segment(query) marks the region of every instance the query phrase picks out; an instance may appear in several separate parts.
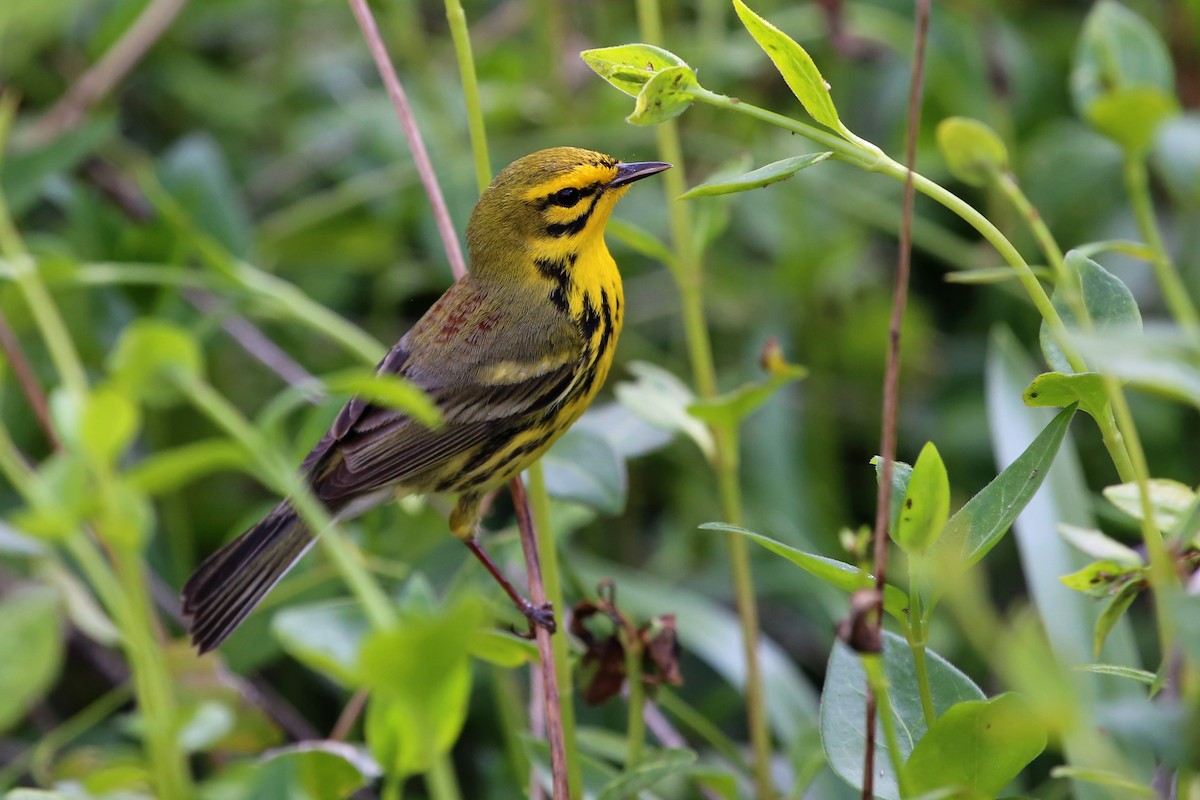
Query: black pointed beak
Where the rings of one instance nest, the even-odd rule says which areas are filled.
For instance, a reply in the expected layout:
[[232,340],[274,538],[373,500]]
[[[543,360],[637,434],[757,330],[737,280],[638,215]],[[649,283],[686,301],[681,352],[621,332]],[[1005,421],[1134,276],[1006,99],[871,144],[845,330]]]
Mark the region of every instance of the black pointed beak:
[[635,162],[625,163],[620,161],[617,165],[617,176],[607,184],[607,188],[617,188],[671,168],[671,164],[664,162],[651,161],[647,162]]

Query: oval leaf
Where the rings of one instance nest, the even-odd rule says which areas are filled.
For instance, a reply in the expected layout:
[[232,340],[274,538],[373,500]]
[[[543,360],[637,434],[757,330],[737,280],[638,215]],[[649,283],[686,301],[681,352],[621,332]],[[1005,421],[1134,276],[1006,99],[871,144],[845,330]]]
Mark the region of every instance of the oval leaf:
[[1114,90],[1097,98],[1089,104],[1085,111],[1086,120],[1098,131],[1114,141],[1124,149],[1133,153],[1142,153],[1148,150],[1153,143],[1161,125],[1179,113],[1178,101],[1173,95],[1155,87],[1139,86]]
[[[821,723],[822,743],[832,768],[844,781],[861,790],[864,743],[865,695],[866,676],[860,657],[839,640],[834,645],[826,670],[826,678],[821,704]],[[915,746],[924,736],[927,730],[911,651],[903,637],[884,630],[883,665],[890,689],[890,700],[899,736],[900,761],[907,761]],[[935,710],[941,716],[960,702],[984,700],[984,694],[968,677],[934,651],[926,650],[928,679]],[[886,800],[899,800],[899,790],[882,730],[877,722],[875,795]]]
[[694,71],[687,65],[665,68],[650,78],[637,96],[634,112],[625,119],[630,123],[643,126],[650,126],[659,124],[682,114],[695,100],[691,90],[698,86]]
[[618,800],[622,798],[631,797],[641,790],[650,788],[664,778],[674,774],[685,773],[695,762],[697,757],[695,752],[685,749],[668,749],[658,753],[642,762],[633,770],[623,773],[605,785],[598,795],[596,800]]
[[951,117],[941,121],[936,130],[937,145],[952,175],[967,184],[980,187],[989,185],[1008,169],[1008,159],[1006,147],[998,135],[984,123],[966,117]]
[[785,180],[801,170],[822,162],[833,156],[832,150],[784,159],[746,173],[736,178],[705,183],[697,186],[681,195],[678,199],[686,199],[742,192],[760,188]]
[[946,468],[935,446],[930,441],[923,448],[914,467],[905,492],[895,536],[897,544],[908,554],[922,553],[938,539],[946,523],[949,513],[950,490]]
[[1085,20],[1075,54],[1070,81],[1072,96],[1077,111],[1085,115],[1090,105],[1099,98],[1117,89],[1141,86],[1151,87],[1168,94],[1174,94],[1174,76],[1170,53],[1156,29],[1137,14],[1115,0],[1102,0],[1095,4]]
[[605,48],[586,50],[580,54],[585,63],[599,75],[619,90],[633,97],[638,97],[644,87],[658,72],[671,67],[687,67],[686,62],[667,50],[648,44],[636,43]]
[[[1170,479],[1148,479],[1148,486],[1155,525],[1162,531],[1168,531],[1174,528],[1181,518],[1189,511],[1197,496],[1189,486]],[[1123,512],[1138,520],[1142,520],[1144,516],[1139,485],[1134,482],[1106,487],[1103,491],[1104,497]]]
[[[1072,250],[1064,257],[1067,268],[1077,276],[1085,305],[1093,327],[1092,336],[1110,329],[1118,329],[1123,336],[1127,331],[1140,331],[1142,324],[1140,312],[1132,293],[1121,280],[1078,250]],[[1043,320],[1040,330],[1040,341],[1045,358],[1054,371],[1067,374],[1074,372]],[[1078,323],[1061,290],[1057,288],[1051,301],[1068,327],[1075,327]]]
[[734,0],[735,10],[745,27],[770,58],[804,108],[814,120],[845,136],[850,133],[840,121],[827,84],[809,55],[798,43],[748,8],[742,0]]
[[1082,409],[1097,420],[1105,420],[1108,415],[1108,403],[1103,376],[1095,373],[1066,374],[1056,372],[1042,374],[1033,380],[1023,393],[1023,398],[1026,405],[1033,407],[1064,407],[1077,402]]
[[993,797],[1046,748],[1047,733],[1037,722],[1026,701],[1018,695],[1009,693],[987,700],[977,700],[958,703],[941,715],[917,744],[905,766],[910,788],[916,794],[947,788],[965,789],[980,797]]
[[163,406],[176,402],[180,399],[177,388],[180,384],[202,374],[202,357],[199,347],[190,333],[171,323],[153,319],[142,319],[130,324],[122,333],[108,361],[108,369],[117,383],[150,405]]
[[573,427],[561,437],[543,457],[546,486],[552,496],[583,503],[608,514],[618,514],[624,509],[627,495],[627,474],[624,460],[617,453],[607,439],[596,433]]

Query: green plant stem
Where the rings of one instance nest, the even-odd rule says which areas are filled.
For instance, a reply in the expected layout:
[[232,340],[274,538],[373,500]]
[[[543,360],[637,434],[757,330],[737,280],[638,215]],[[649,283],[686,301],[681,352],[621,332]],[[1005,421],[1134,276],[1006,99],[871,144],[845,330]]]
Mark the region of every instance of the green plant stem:
[[[916,189],[955,213],[984,237],[1010,265],[1075,371],[1087,372],[1086,364],[1069,339],[1065,325],[1036,276],[1016,249],[990,220],[963,200],[935,182],[914,171],[913,180]],[[809,138],[832,150],[840,159],[867,170],[884,174],[901,181],[907,178],[907,168],[884,155],[877,147],[865,142],[850,142],[832,133],[741,101],[697,87],[691,91],[697,99],[712,105],[749,116]]]
[[488,671],[493,692],[496,711],[500,721],[500,731],[513,775],[519,783],[526,780],[530,774],[531,764],[525,745],[521,738],[521,732],[528,729],[528,721],[520,703],[521,691],[517,682],[518,673],[514,670],[490,664]]
[[[1158,597],[1162,599],[1176,582],[1170,558],[1163,545],[1162,536],[1155,523],[1149,487],[1149,472],[1136,427],[1120,384],[1115,378],[1105,377],[1104,386],[1109,405],[1108,413],[1096,419],[1105,446],[1123,482],[1137,483],[1142,510],[1141,531],[1151,564],[1151,583]],[[1011,174],[1004,174],[997,183],[1002,192],[1023,216],[1058,277],[1058,286],[1069,290],[1067,296],[1080,327],[1089,330],[1093,325],[1076,275],[1069,271],[1057,242]],[[1155,604],[1155,614],[1163,653],[1169,653],[1174,639],[1174,621],[1163,602]],[[1151,245],[1157,264],[1162,254],[1151,209],[1148,225],[1158,243]],[[1176,276],[1172,267],[1168,274]]]
[[[542,463],[538,460],[526,470],[528,496],[536,530],[538,555],[546,597],[559,615],[566,608],[556,541],[553,532],[549,495],[546,487]],[[557,677],[570,798],[583,798],[582,764],[578,749],[574,700],[574,683],[572,678],[568,638],[563,633],[551,637],[554,666]]]
[[[676,121],[670,120],[655,127],[660,157],[675,167],[663,174],[673,244],[677,257],[673,274],[679,290],[684,330],[697,394],[702,397],[716,396],[717,388],[714,363],[704,308],[702,263],[696,247],[690,207],[676,199],[686,190],[686,172]],[[757,795],[762,800],[775,797],[770,772],[771,742],[758,655],[759,623],[748,545],[742,537],[728,533],[726,540],[729,550],[731,579],[742,630],[746,675],[745,695]],[[723,520],[734,525],[743,525],[738,468],[738,448],[736,432],[713,427],[715,450],[713,464],[717,479]],[[661,13],[658,0],[637,0],[636,8],[642,37],[648,44],[663,44]]]
[[467,113],[468,125],[480,193],[489,185],[492,174],[486,137],[486,132],[480,100],[477,79],[466,17],[460,0],[445,0],[446,13],[459,67]]
[[1192,340],[1200,339],[1200,319],[1161,236],[1155,215],[1150,191],[1149,178],[1144,158],[1137,154],[1127,154],[1124,166],[1124,177],[1135,217],[1141,234],[1154,255],[1152,266],[1159,286],[1171,315]]
[[130,666],[131,676],[143,726],[143,736],[158,796],[186,799],[195,796],[185,756],[177,742],[179,721],[170,678],[161,644],[154,632],[153,607],[149,602],[136,553],[123,547],[116,552],[117,573],[113,572],[98,549],[83,532],[79,530],[66,540],[66,547],[104,603],[121,633],[123,649]]
[[878,705],[878,720],[883,730],[889,756],[902,800],[910,796],[903,764],[900,757],[899,742],[895,724],[895,717],[890,701],[890,687],[885,672],[882,656],[878,654],[862,654],[861,659],[867,679]]
[[635,631],[626,629],[621,632],[624,640],[626,680],[628,690],[628,715],[626,741],[627,753],[624,769],[627,774],[640,766],[644,751],[646,726],[644,717],[645,705],[645,689],[642,678],[641,669],[643,649]]
[[933,700],[926,659],[927,633],[927,619],[922,611],[918,586],[918,571],[912,568],[912,563],[910,559],[909,591],[909,616],[911,623],[906,633],[914,664],[914,671],[923,713],[927,727],[933,725],[937,716]]
[[259,478],[272,489],[287,496],[297,512],[311,531],[318,535],[318,542],[345,582],[362,604],[374,628],[382,629],[394,626],[396,619],[395,611],[388,598],[365,565],[357,551],[336,527],[323,506],[315,499],[305,483],[282,454],[275,451],[265,437],[244,418],[228,401],[206,382],[198,379],[186,380],[183,388],[186,395],[196,407],[243,446],[256,466]]
[[1014,176],[1007,171],[997,177],[996,186],[1016,209],[1030,229],[1054,272],[1057,286],[1072,293],[1069,297],[1072,308],[1082,319],[1086,317],[1086,307],[1078,293],[1078,282],[1066,267],[1063,252],[1036,208],[1021,189]]
[[443,755],[434,761],[432,768],[424,774],[424,780],[431,800],[461,800],[462,795],[456,779],[452,763],[448,755]]

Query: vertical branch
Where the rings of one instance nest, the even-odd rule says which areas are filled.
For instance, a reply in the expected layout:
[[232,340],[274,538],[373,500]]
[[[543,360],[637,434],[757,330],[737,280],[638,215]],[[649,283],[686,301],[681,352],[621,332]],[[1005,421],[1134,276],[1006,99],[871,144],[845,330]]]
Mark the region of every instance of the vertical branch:
[[[874,536],[874,571],[878,598],[872,616],[876,639],[880,639],[883,611],[883,594],[888,563],[888,527],[891,503],[893,463],[896,453],[896,431],[898,414],[901,328],[906,305],[911,261],[911,238],[914,197],[913,171],[916,157],[916,143],[919,127],[925,50],[930,12],[930,0],[916,0],[915,52],[908,101],[906,148],[906,169],[897,271],[890,325],[885,375],[881,438],[882,474],[878,484]],[[875,744],[876,695],[868,681],[867,696],[862,798],[868,800],[873,796]]]
[[395,109],[408,143],[421,180],[432,207],[438,229],[453,275],[457,279],[466,274],[466,266],[455,230],[406,94],[397,76],[366,0],[348,0]]
[[[554,652],[550,632],[541,626],[534,626],[539,655],[547,730],[549,741],[555,800],[571,800],[567,774],[567,762],[557,675],[554,666]],[[529,498],[520,477],[512,479],[509,485],[516,511],[532,602],[536,607],[547,603],[546,592],[542,581],[540,561],[537,548],[537,534],[530,509]]]
[[[702,257],[696,246],[689,206],[676,200],[686,189],[685,169],[676,120],[669,120],[656,126],[660,158],[674,165],[663,177],[673,247],[678,255],[673,274],[680,296],[685,338],[697,393],[702,397],[713,397],[717,391],[715,369],[704,306]],[[753,755],[756,793],[761,800],[775,796],[770,774],[771,740],[758,653],[759,621],[748,545],[743,537],[728,533],[726,537],[731,578],[742,634],[743,653],[746,667],[745,690],[747,722]],[[735,525],[743,524],[737,431],[724,426],[712,426],[716,455],[713,461],[723,521]],[[659,0],[637,0],[637,13],[642,39],[650,44],[662,44],[663,36]]]

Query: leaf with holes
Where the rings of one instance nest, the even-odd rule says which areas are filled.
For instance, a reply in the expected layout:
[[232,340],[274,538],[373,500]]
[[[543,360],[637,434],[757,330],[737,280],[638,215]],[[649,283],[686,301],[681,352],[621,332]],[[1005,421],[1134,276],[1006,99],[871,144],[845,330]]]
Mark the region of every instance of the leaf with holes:
[[616,88],[630,96],[637,97],[648,82],[658,73],[668,68],[688,66],[683,60],[667,50],[648,44],[636,43],[605,48],[592,49],[581,52],[580,56],[589,67]]

